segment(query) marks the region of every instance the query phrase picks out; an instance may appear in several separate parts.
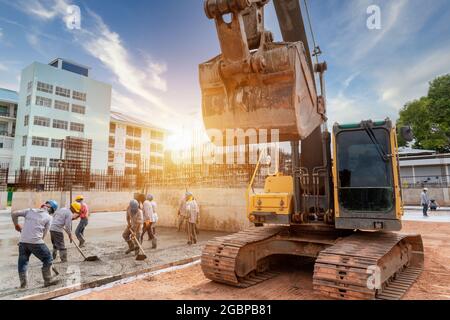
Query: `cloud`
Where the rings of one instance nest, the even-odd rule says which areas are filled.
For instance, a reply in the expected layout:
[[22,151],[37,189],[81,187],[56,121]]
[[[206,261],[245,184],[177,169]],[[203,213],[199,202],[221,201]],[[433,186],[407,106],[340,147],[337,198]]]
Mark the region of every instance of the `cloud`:
[[397,110],[398,110],[408,101],[419,98],[427,94],[428,86],[429,82],[438,76],[448,73],[450,73],[450,60],[449,58],[450,46],[434,50],[429,50],[422,56],[404,57],[403,61],[393,68],[384,68],[378,72],[378,77],[379,83],[376,89],[382,102]]
[[86,10],[93,21],[93,26],[87,30],[82,30],[79,34],[75,33],[76,39],[82,46],[87,53],[100,60],[104,66],[116,76],[118,83],[130,93],[143,99],[149,104],[157,108],[161,111],[176,115],[176,113],[163,102],[156,92],[163,92],[167,91],[167,84],[163,76],[168,67],[164,64],[153,61],[149,56],[135,57],[128,51],[119,34],[110,30],[100,16],[90,10]]
[[64,16],[66,12],[69,2],[65,0],[20,0],[16,2],[15,7],[32,17],[36,18],[40,20],[47,21],[52,20],[59,16],[60,17]]
[[0,71],[7,71],[8,69],[4,64],[0,63]]
[[[148,54],[142,53],[138,56],[133,55],[127,48],[119,34],[113,31],[109,27],[98,14],[86,8],[89,20],[87,24],[85,18],[81,30],[67,30],[73,35],[74,39],[87,53],[100,61],[106,69],[110,71],[116,78],[117,82],[131,95],[136,96],[144,100],[144,104],[149,105],[172,115],[177,114],[163,102],[158,93],[167,92],[167,82],[164,77],[167,67],[165,63],[158,62],[151,58]],[[16,7],[30,16],[43,21],[49,21],[59,18],[65,21],[67,7],[73,3],[69,0],[20,0]],[[27,34],[27,40],[34,49],[42,53],[39,43],[37,33]],[[124,95],[115,91],[116,101],[124,101]],[[128,105],[137,105],[128,100]]]

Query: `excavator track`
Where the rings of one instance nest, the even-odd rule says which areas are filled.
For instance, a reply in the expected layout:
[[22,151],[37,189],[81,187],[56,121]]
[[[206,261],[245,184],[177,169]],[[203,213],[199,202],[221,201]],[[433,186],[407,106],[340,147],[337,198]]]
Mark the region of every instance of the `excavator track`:
[[332,246],[322,251],[317,258],[314,269],[313,283],[315,291],[332,298],[349,300],[364,299],[399,300],[415,281],[422,271],[424,258],[422,240],[420,235],[408,235],[396,233],[364,233],[360,232],[342,239]]
[[277,273],[264,270],[260,270],[260,272],[254,271],[246,275],[241,277],[237,275],[236,270],[240,262],[238,255],[240,250],[245,247],[268,239],[275,236],[287,227],[280,226],[263,226],[265,227],[252,228],[230,235],[213,239],[207,243],[202,253],[201,262],[201,267],[205,276],[209,279],[213,281],[239,287],[248,287],[273,277],[277,275]]

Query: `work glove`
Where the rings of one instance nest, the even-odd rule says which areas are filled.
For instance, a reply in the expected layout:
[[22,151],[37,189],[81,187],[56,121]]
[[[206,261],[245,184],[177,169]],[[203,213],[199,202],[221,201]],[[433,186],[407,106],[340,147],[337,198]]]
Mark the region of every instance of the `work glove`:
[[15,226],[15,230],[18,232],[22,232],[22,227],[18,224],[16,225]]

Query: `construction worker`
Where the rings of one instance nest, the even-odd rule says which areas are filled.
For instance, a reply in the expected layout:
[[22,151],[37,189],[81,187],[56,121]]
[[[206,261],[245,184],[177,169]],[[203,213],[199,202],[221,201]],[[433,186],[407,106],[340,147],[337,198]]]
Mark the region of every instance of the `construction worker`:
[[185,226],[186,220],[186,193],[180,200],[179,205],[178,214],[178,230],[176,231],[180,232],[183,228]]
[[197,203],[192,194],[193,193],[187,192],[186,195],[186,211],[187,225],[188,245],[196,244],[197,243],[197,239],[196,224],[198,223],[199,219],[199,208]]
[[139,202],[133,199],[130,202],[126,212],[127,226],[125,230],[122,235],[123,239],[127,242],[129,248],[126,252],[126,254],[131,253],[134,249],[135,255],[139,255],[139,247],[137,243],[141,237],[141,233],[143,221],[143,213],[139,206]]
[[430,203],[430,200],[428,194],[427,195],[428,189],[426,188],[424,188],[422,193],[421,194],[421,205],[423,208],[423,215],[424,217],[428,217],[428,214],[427,214]]
[[81,248],[85,246],[86,241],[84,236],[84,232],[87,225],[88,225],[89,211],[87,204],[84,201],[84,196],[80,195],[75,198],[75,201],[81,204],[81,206],[80,213],[74,215],[73,220],[77,220],[79,217],[80,221],[75,231],[76,236],[79,241],[79,245]]
[[64,235],[65,231],[68,235],[71,244],[73,242],[72,229],[72,221],[74,214],[77,215],[81,212],[81,204],[78,202],[73,202],[70,207],[70,209],[62,208],[58,210],[54,213],[52,222],[50,227],[50,231],[51,239],[53,246],[53,259],[56,259],[59,250],[61,262],[67,262],[67,250],[65,246]]
[[[50,215],[54,213],[58,207],[57,201],[49,200],[42,205],[40,209],[30,209],[19,211],[14,211],[11,215],[16,231],[21,232],[19,247],[18,269],[20,284],[20,288],[25,289],[28,285],[27,268],[28,270],[29,259],[32,254],[38,258],[42,263],[42,274],[44,281],[44,286],[46,287],[57,284],[59,281],[52,280],[51,269],[53,262],[52,256],[49,249],[45,243],[44,239],[49,231],[52,219]],[[24,217],[25,221],[23,227],[18,222],[19,217]]]
[[157,205],[152,194],[148,194],[143,204],[143,210],[144,224],[143,231],[141,237],[141,242],[142,244],[145,233],[148,233],[148,237],[149,241],[152,240],[152,249],[157,249],[157,244],[156,231],[155,226],[158,219],[157,210]]

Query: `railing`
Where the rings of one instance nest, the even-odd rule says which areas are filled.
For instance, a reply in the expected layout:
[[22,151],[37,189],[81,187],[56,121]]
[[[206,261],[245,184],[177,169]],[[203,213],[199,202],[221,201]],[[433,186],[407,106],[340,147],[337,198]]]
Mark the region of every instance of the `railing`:
[[403,188],[425,188],[423,187],[432,188],[446,188],[450,187],[450,176],[441,175],[439,176],[405,176],[401,177],[401,183]]
[[[43,168],[32,170],[17,170],[10,179],[15,182],[11,185],[16,190],[57,191],[68,191],[72,190],[89,191],[132,191],[149,190],[156,187],[180,187],[187,188],[196,186],[230,188],[247,186],[256,165],[174,165],[169,167],[165,165],[163,170],[148,170],[142,173],[141,168],[133,169],[132,175],[121,172],[96,171],[90,172],[84,172],[75,168],[70,169],[58,168]],[[259,188],[263,186],[267,171],[263,170],[256,174],[255,185]]]

